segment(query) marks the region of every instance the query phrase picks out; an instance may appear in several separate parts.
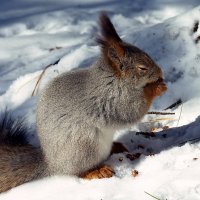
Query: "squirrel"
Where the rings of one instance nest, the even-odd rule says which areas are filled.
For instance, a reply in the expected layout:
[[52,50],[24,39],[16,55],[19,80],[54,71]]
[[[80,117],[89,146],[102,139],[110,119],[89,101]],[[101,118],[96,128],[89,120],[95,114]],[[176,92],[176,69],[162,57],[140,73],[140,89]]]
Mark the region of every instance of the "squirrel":
[[137,122],[146,114],[154,99],[164,93],[167,89],[163,79],[163,74],[161,69],[153,60],[149,55],[137,47],[126,42],[120,38],[113,25],[106,13],[102,11],[99,20],[101,35],[96,38],[102,52],[94,64],[87,68],[79,69],[61,74],[48,83],[46,87],[42,90],[38,100],[36,114],[36,127],[40,143],[40,148],[32,147],[27,141],[25,135],[26,131],[22,122],[15,122],[6,114],[0,125],[0,192],[6,191],[14,187],[30,181],[53,175],[71,175],[90,179],[95,178],[113,177],[114,171],[111,167],[101,165],[107,159],[112,149],[113,137],[114,133],[118,130],[130,127]]

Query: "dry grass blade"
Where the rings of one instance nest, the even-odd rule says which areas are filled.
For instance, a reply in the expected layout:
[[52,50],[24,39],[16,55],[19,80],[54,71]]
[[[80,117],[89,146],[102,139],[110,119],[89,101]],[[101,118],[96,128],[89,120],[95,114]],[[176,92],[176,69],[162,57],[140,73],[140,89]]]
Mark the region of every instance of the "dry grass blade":
[[23,84],[17,91],[18,92],[25,86],[29,83],[33,81],[33,80],[38,78],[38,75],[36,76]]
[[35,86],[31,96],[34,96],[40,82],[47,68],[48,68],[52,65],[51,64],[47,66],[43,69],[43,70],[39,77],[38,78],[38,79]]
[[177,119],[173,118],[156,118],[158,119],[154,119],[147,121],[149,122],[142,122],[145,123],[149,123],[162,121],[166,120],[171,121],[175,121]]
[[183,107],[183,104],[181,104],[181,108],[179,117],[177,123],[176,127],[178,127],[181,116]]
[[155,199],[160,200],[162,199],[160,199],[157,197],[156,197],[145,191],[144,190],[145,193]]
[[32,91],[32,96],[34,96],[36,91],[43,76],[46,70],[50,67],[56,64],[59,64],[57,63],[61,60],[60,59],[58,60],[52,64],[50,64],[45,67],[42,72],[38,78],[38,79],[34,88],[33,93]]

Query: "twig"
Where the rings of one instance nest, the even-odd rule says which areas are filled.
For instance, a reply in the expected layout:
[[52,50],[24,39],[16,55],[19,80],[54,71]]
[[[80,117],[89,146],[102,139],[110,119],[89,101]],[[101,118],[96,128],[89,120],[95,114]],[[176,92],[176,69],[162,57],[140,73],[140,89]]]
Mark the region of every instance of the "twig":
[[36,91],[41,80],[43,75],[44,75],[45,72],[47,68],[48,68],[53,65],[50,65],[52,64],[48,65],[44,68],[42,72],[39,76],[33,91],[31,96],[34,96],[35,95],[35,91]]
[[181,146],[188,142],[191,142],[191,144],[195,143],[199,141],[200,141],[200,137],[195,138],[190,140],[187,140],[183,142],[179,143],[179,146]]
[[155,119],[150,120],[148,121],[152,123],[153,122],[164,121],[162,120],[174,121],[176,119],[172,118],[157,118]]
[[172,104],[168,107],[163,110],[166,110],[171,109],[175,107],[180,105],[181,103],[182,105],[182,101],[183,100],[179,99],[174,103]]
[[175,115],[175,113],[169,112],[162,112],[150,111],[152,112],[148,112],[147,114],[151,114],[160,115]]
[[38,78],[38,75],[36,76],[23,84],[17,91],[17,93],[24,87],[29,83],[33,81],[33,80]]
[[57,65],[60,60],[59,58],[57,61],[52,64],[50,64],[45,67],[42,72],[38,78],[38,79],[34,88],[33,93],[32,91],[32,96],[34,96],[40,82],[45,72],[49,67],[55,65],[56,63]]
[[181,108],[178,120],[176,127],[178,127],[181,116],[182,112],[183,104],[181,104]]
[[156,197],[145,191],[144,190],[145,193],[155,199],[160,200],[162,199],[160,199],[157,197]]

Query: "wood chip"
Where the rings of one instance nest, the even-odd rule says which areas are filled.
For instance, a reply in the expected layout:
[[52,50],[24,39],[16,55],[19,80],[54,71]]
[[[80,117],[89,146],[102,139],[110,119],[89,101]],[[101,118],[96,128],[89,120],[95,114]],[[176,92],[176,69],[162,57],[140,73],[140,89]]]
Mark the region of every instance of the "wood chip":
[[163,126],[162,129],[165,130],[169,129],[169,126]]
[[119,159],[118,159],[121,163],[123,161],[123,157],[119,157]]
[[151,137],[155,137],[156,136],[154,132],[136,132],[136,135],[142,135],[146,137],[147,138]]
[[134,177],[138,176],[139,172],[136,170],[132,170],[132,176]]
[[139,149],[144,149],[144,146],[140,144],[138,146]]
[[129,153],[126,155],[126,158],[130,159],[132,161],[139,158],[141,155],[141,153],[137,153],[133,154]]

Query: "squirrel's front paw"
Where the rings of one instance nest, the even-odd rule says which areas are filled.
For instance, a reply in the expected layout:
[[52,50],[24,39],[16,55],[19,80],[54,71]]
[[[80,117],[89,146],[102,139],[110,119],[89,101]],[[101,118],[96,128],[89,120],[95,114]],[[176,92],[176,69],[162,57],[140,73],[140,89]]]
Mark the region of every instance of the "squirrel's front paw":
[[167,87],[165,83],[164,82],[160,82],[160,84],[159,82],[156,88],[156,95],[159,96],[164,93],[167,89]]
[[100,167],[96,169],[95,169],[92,171],[90,171],[83,175],[82,178],[91,180],[92,179],[97,179],[108,178],[112,177],[115,173],[113,169],[110,167],[106,165]]
[[167,86],[166,85],[163,81],[162,79],[160,80],[158,80],[158,81],[147,84],[144,88],[144,92],[146,96],[146,97],[150,102],[156,97],[161,95],[167,90]]

